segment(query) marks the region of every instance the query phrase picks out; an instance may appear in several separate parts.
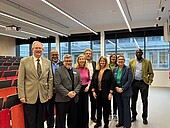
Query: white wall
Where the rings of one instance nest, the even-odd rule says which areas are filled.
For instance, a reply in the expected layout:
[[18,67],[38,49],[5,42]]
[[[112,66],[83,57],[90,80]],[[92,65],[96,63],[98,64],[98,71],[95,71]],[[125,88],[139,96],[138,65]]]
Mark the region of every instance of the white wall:
[[0,34],[0,55],[3,56],[16,56],[16,47],[15,38],[5,36],[1,36]]
[[156,87],[154,86],[159,87],[170,87],[170,77],[169,79],[170,75],[169,77],[170,74],[169,73],[170,71],[165,71],[155,70],[154,73],[154,77],[153,82],[151,86],[152,86]]

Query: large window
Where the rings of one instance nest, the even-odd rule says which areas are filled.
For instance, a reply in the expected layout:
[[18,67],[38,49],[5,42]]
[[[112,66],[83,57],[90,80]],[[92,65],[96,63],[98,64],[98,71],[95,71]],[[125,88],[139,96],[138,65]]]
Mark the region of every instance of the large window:
[[[125,64],[128,65],[131,59],[136,57],[135,52],[140,47],[143,51],[143,57],[150,60],[154,69],[163,69],[165,70],[170,69],[170,43],[165,43],[162,34],[163,36],[163,29],[164,28],[160,27],[152,28],[144,28],[133,30],[132,34],[125,30],[105,32],[105,44],[104,55],[108,56],[113,53],[119,54],[123,54],[125,57]],[[60,41],[59,48],[60,59],[62,60],[64,54],[71,54],[73,58],[73,66],[75,62],[78,55],[83,53],[86,48],[91,48],[93,52],[93,60],[97,62],[101,54],[101,52],[100,33],[97,35],[95,35],[87,33],[88,34],[74,34],[68,37],[60,37]],[[28,44],[20,44],[19,46],[18,55],[21,57],[29,56],[31,53],[30,45]],[[56,49],[56,44],[52,42],[50,46],[49,43],[44,43],[44,51],[43,56],[47,58],[48,58],[50,50],[55,49]]]

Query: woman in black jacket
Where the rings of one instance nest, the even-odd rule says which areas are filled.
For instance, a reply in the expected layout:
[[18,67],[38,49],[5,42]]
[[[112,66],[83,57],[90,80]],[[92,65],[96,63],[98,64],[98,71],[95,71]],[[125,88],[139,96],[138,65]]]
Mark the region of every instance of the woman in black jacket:
[[102,108],[103,108],[104,126],[104,128],[108,128],[109,120],[108,121],[109,115],[109,102],[112,98],[112,96],[114,88],[114,80],[112,72],[109,68],[108,65],[107,58],[103,56],[102,55],[99,59],[98,63],[96,67],[96,71],[94,72],[91,83],[93,95],[96,100],[97,98],[97,124],[93,127],[96,128],[97,128],[101,126],[102,112]]

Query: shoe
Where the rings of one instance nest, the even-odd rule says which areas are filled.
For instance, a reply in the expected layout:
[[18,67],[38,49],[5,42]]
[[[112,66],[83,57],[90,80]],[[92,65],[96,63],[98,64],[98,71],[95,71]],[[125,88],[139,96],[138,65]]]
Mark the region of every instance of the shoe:
[[143,124],[147,125],[148,123],[147,119],[143,119]]
[[131,122],[135,122],[136,121],[136,117],[132,117]]
[[118,123],[117,125],[116,123],[116,127],[120,127],[124,125]]
[[101,124],[98,124],[94,125],[94,128],[97,128],[101,126]]
[[90,119],[95,123],[97,123],[97,119],[95,118],[94,119]]
[[123,126],[125,127],[122,128],[131,128],[129,127]]

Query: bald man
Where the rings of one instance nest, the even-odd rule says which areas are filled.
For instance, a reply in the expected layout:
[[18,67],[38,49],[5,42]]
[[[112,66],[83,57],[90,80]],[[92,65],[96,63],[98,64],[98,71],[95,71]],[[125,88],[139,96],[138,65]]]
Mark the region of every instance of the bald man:
[[[49,100],[47,104],[46,114],[47,116],[47,128],[53,128],[54,126],[54,103],[55,95],[54,80],[53,83],[53,95],[52,99]],[[59,59],[59,54],[57,50],[52,50],[50,53],[51,63],[53,76],[54,76],[56,68],[57,68],[63,65],[63,64]]]

